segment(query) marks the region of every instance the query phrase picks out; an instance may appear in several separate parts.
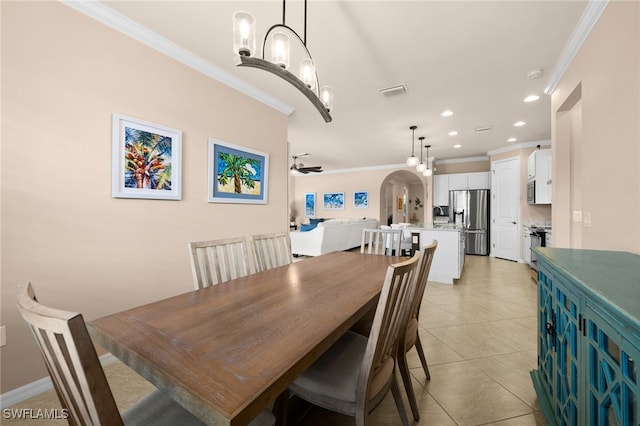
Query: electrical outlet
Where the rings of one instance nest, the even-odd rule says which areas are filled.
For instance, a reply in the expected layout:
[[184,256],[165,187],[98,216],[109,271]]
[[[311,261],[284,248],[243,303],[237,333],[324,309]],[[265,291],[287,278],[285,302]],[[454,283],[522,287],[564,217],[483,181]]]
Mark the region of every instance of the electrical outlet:
[[6,344],[6,326],[1,326],[0,329],[0,347],[4,347]]
[[582,211],[573,211],[573,222],[582,222]]
[[584,215],[584,226],[588,228],[592,227],[591,226],[591,213],[589,212],[585,212]]

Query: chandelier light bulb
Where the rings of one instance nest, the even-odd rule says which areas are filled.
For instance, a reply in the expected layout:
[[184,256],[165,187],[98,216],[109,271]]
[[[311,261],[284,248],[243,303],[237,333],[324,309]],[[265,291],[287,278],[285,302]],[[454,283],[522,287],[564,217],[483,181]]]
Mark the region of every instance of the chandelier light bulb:
[[427,168],[426,164],[422,162],[416,166],[416,170],[419,174],[420,173],[424,172]]
[[255,29],[255,18],[250,14],[243,11],[238,11],[233,14],[233,48],[235,53],[242,56],[251,56],[254,54],[256,46]]
[[408,157],[406,162],[407,166],[412,167],[418,166],[417,165],[419,161],[418,158],[414,155],[413,155],[409,157]]
[[428,176],[432,176],[432,170],[428,168],[422,172],[423,176],[428,177]]
[[329,112],[333,110],[334,98],[334,94],[333,87],[329,86],[323,86],[320,90],[320,99],[327,110]]
[[271,45],[271,56],[272,54],[271,62],[285,69],[288,69],[290,64],[290,46],[289,37],[287,33],[281,32],[274,32]]
[[299,78],[310,90],[314,90],[316,86],[316,79],[315,62],[311,59],[303,59],[300,63],[300,71]]

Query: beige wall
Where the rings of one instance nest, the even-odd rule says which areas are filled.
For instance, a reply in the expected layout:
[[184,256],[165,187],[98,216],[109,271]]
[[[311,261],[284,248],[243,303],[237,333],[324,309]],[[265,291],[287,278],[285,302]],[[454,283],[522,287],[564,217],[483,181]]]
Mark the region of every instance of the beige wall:
[[[57,2],[2,2],[2,284],[2,324],[7,326],[7,345],[1,349],[2,393],[46,376],[43,360],[15,307],[16,285],[32,282],[42,303],[67,310],[82,312],[87,320],[193,289],[187,245],[190,241],[287,230],[287,117]],[[115,112],[183,130],[183,201],[116,199],[111,197],[111,114]],[[268,205],[207,204],[207,137],[213,137],[270,153]]]
[[490,159],[480,161],[476,161],[462,162],[452,163],[436,162],[435,169],[435,174],[465,173],[481,172],[485,172],[490,170]]
[[[579,246],[586,249],[618,250],[640,253],[640,108],[640,2],[611,1],[577,54],[552,95],[552,133],[554,154],[553,169],[553,186],[554,196],[553,215],[555,246],[566,247]],[[578,209],[591,215],[592,227],[572,224],[572,211]],[[579,158],[571,157],[575,149],[579,148]],[[578,103],[570,96],[579,92]],[[579,106],[579,110],[574,110],[572,106]]]
[[[395,205],[397,197],[402,195],[402,187],[406,186],[411,196],[415,198],[419,192],[415,185],[410,184],[403,176],[406,172],[419,177],[423,183],[422,196],[419,196],[426,208],[420,209],[421,214],[430,213],[431,195],[427,195],[431,180],[418,175],[412,170],[408,169],[382,169],[354,171],[335,173],[310,174],[294,178],[294,203],[298,223],[307,223],[308,219],[304,217],[304,193],[316,192],[316,218],[360,218],[365,217],[378,219],[381,224],[386,224],[388,212],[387,205],[392,209],[395,223],[401,221],[401,217],[398,213]],[[345,192],[345,210],[324,210],[322,204],[322,195],[326,192]],[[353,203],[354,191],[369,191],[369,205],[367,209],[354,208]],[[413,212],[413,202],[409,212]]]

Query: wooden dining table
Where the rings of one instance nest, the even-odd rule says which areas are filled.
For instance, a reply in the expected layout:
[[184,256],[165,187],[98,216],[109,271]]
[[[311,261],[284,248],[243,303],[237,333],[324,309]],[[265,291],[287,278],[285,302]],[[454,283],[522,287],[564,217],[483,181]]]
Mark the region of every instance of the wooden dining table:
[[397,257],[379,256],[348,252],[335,252],[294,263],[203,289],[193,291],[130,309],[89,322],[87,327],[95,341],[206,423],[213,425],[245,425],[287,388],[289,384],[362,317],[376,306],[388,266],[399,261]]

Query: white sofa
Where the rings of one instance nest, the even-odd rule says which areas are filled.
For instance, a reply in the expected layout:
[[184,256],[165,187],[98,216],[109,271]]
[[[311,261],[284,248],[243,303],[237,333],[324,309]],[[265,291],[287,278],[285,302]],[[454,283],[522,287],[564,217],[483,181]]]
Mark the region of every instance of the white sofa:
[[293,255],[317,256],[331,252],[348,250],[357,247],[361,245],[362,231],[365,228],[378,228],[378,220],[369,218],[362,218],[358,219],[329,219],[323,222],[318,223],[317,227],[309,231],[290,231],[291,247]]

